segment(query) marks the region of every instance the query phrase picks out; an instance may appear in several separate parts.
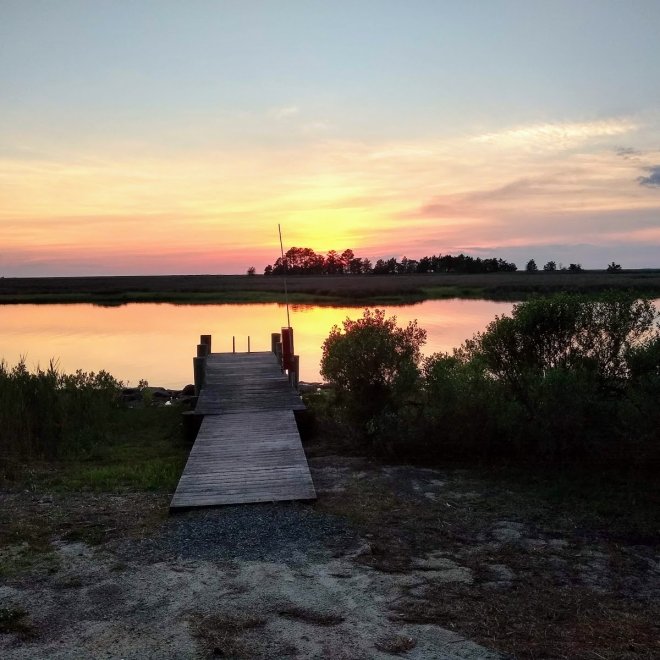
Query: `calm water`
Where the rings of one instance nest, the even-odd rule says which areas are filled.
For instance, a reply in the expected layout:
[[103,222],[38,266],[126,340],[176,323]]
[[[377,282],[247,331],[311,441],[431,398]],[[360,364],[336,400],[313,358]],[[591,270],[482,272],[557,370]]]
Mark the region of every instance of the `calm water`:
[[[252,350],[270,350],[270,332],[277,332],[286,322],[285,307],[275,304],[186,306],[165,304],[131,304],[119,307],[101,307],[88,304],[74,305],[0,305],[0,357],[13,366],[24,355],[29,366],[47,366],[50,358],[56,358],[64,371],[105,369],[124,382],[134,385],[142,378],[152,384],[176,389],[192,381],[192,359],[200,334],[213,334],[213,351],[230,351],[234,335],[238,351],[247,351],[247,336],[251,337]],[[471,300],[443,300],[405,306],[385,307],[388,315],[396,315],[402,325],[415,318],[428,333],[428,341],[423,352],[448,351],[484,328],[497,314],[509,313],[513,304]],[[294,329],[296,351],[301,357],[301,379],[308,381],[320,380],[319,369],[322,343],[334,324],[340,324],[348,316],[356,318],[363,314],[360,308],[305,306],[291,307],[291,323]]]

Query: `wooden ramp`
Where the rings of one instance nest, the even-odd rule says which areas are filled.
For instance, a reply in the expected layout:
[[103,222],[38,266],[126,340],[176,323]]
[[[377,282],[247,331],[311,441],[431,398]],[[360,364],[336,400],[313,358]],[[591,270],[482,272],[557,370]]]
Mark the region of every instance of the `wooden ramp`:
[[275,354],[268,352],[251,353],[212,354],[207,357],[205,384],[201,390],[195,412],[205,416],[170,506],[171,510],[196,507],[243,503],[314,499],[316,495],[295,420],[294,411],[306,408],[281,371]]

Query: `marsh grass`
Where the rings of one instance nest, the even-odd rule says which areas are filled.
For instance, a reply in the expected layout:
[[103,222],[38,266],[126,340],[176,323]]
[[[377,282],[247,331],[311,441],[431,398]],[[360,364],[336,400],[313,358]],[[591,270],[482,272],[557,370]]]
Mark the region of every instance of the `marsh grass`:
[[[447,273],[397,275],[372,275],[298,276],[289,277],[288,288],[290,301],[301,303],[356,305],[375,304],[408,304],[428,299],[463,298],[482,298],[496,300],[524,300],[532,295],[555,293],[561,291],[596,293],[611,289],[628,290],[651,296],[660,296],[660,270],[628,271],[611,274],[604,271],[564,272],[461,274]],[[283,279],[278,276],[201,275],[197,276],[150,276],[58,278],[0,278],[0,304],[23,303],[74,303],[87,302],[112,305],[134,302],[168,302],[180,304],[200,304],[284,302]]]
[[12,368],[0,362],[0,482],[11,487],[22,487],[32,490],[46,488],[55,491],[173,491],[185,463],[188,448],[184,445],[181,427],[181,410],[178,406],[129,408],[121,403],[120,394],[121,383],[106,372],[64,374],[53,361],[46,370],[28,371],[23,360]]
[[27,368],[23,358],[14,367],[10,368],[4,361],[0,362],[0,475],[6,472],[19,461],[39,459],[53,459],[70,455],[81,455],[105,441],[108,422],[118,406],[118,400],[121,384],[107,372],[89,373],[78,371],[74,374],[64,374],[53,360],[47,369],[38,368],[32,373]]

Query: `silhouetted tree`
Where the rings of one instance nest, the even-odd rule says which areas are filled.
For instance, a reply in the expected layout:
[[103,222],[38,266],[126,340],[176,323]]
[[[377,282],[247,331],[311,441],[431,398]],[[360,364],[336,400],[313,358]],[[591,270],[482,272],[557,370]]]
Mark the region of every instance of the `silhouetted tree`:
[[622,269],[621,265],[614,262],[612,262],[612,263],[608,265],[606,271],[609,273],[616,273],[621,272]]
[[256,273],[256,269],[254,266],[250,266],[247,270],[247,275],[250,276],[254,276]]
[[353,251],[350,249],[345,249],[340,256],[341,272],[346,273],[350,273],[350,268],[351,262],[355,257]]
[[538,268],[534,259],[531,259],[527,262],[526,267],[526,271],[529,272],[537,272]]
[[582,272],[583,270],[581,264],[571,263],[568,268],[569,272]]
[[387,274],[388,270],[387,263],[382,259],[378,259],[375,264],[373,268],[374,274]]
[[545,271],[555,271],[557,270],[557,266],[555,261],[548,261],[543,267],[544,272]]

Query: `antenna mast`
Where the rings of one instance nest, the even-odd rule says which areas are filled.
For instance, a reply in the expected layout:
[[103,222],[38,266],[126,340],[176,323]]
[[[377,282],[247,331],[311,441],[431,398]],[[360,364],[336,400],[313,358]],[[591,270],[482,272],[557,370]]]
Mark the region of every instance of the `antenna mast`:
[[278,229],[281,251],[281,256],[284,269],[284,288],[286,305],[287,321],[287,327],[291,327],[290,325],[289,308],[288,293],[287,284],[287,263],[284,256],[282,237],[281,227],[278,222]]

